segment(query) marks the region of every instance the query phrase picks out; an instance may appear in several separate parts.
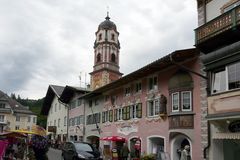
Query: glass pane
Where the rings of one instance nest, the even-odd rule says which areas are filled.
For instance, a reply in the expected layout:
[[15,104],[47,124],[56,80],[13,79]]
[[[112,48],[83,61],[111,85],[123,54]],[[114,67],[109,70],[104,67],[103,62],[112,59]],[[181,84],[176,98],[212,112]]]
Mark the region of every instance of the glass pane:
[[182,95],[183,102],[182,103],[183,107],[182,105],[184,111],[185,110],[190,110],[191,108],[190,107],[191,101],[191,97],[189,96],[191,96],[190,92],[183,92]]
[[229,89],[231,89],[240,88],[240,62],[233,64],[228,66],[228,85]]
[[214,73],[213,78],[213,87],[212,92],[215,93],[223,91],[227,90],[226,89],[226,71],[224,70],[217,72]]
[[173,111],[178,111],[179,109],[179,105],[178,107],[179,103],[179,98],[178,93],[174,93],[173,95],[172,93],[172,107]]

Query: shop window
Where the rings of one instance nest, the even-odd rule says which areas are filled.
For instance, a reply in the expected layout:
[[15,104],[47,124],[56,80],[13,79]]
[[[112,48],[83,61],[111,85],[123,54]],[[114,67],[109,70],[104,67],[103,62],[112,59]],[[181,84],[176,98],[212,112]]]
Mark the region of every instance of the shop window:
[[240,62],[239,62],[232,64],[222,68],[223,69],[218,70],[214,72],[213,71],[212,78],[212,93],[217,93],[226,91],[235,89],[240,88]]

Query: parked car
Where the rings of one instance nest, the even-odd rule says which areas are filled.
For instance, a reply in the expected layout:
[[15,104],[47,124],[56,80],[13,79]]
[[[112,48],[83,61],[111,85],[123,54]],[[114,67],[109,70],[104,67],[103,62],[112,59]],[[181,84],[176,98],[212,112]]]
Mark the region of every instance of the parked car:
[[92,144],[84,142],[66,142],[63,147],[62,150],[62,159],[65,160],[102,160],[100,152],[95,148]]

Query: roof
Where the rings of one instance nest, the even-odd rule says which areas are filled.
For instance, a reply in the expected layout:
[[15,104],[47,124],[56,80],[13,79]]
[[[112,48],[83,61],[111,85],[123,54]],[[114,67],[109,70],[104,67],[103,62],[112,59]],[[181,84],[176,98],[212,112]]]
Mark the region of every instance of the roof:
[[[175,62],[181,63],[187,61],[188,61],[191,59],[196,58],[199,54],[195,48],[189,48],[191,49],[178,50],[171,53],[137,70],[113,82],[101,87],[96,89],[89,93],[83,96],[83,98],[90,98],[94,96],[98,95],[105,91],[119,87],[132,81],[134,81],[143,77],[147,75],[149,75],[162,70],[175,64],[173,63]],[[174,59],[174,62],[172,60],[170,59]]]
[[7,95],[8,94],[3,93],[0,89],[0,101],[4,101],[7,102],[13,111],[15,113],[26,114],[35,115],[35,113],[34,113],[31,111],[30,111],[28,106],[25,106],[21,104]]
[[46,115],[47,115],[51,106],[53,100],[56,95],[59,99],[64,89],[64,86],[53,85],[49,85],[46,95],[44,99],[43,105],[41,110],[41,114]]
[[110,30],[108,29],[112,29],[116,30],[116,26],[111,20],[110,22],[110,18],[107,14],[107,18],[106,16],[105,21],[101,22],[99,26],[98,25],[98,30],[102,29],[106,30],[104,29]]
[[69,103],[69,102],[76,92],[77,93],[81,94],[85,94],[89,92],[90,92],[90,90],[85,88],[77,87],[70,86],[66,86],[63,91],[60,97],[60,101],[62,101],[64,103]]

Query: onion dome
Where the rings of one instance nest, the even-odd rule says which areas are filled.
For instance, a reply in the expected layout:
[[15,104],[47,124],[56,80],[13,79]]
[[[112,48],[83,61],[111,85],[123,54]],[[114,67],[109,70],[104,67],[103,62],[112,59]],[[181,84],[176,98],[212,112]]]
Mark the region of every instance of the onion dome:
[[105,21],[101,22],[99,26],[98,25],[98,30],[102,29],[107,30],[113,29],[116,30],[116,26],[111,20],[110,22],[110,18],[107,14],[107,18],[106,16]]

